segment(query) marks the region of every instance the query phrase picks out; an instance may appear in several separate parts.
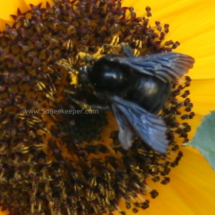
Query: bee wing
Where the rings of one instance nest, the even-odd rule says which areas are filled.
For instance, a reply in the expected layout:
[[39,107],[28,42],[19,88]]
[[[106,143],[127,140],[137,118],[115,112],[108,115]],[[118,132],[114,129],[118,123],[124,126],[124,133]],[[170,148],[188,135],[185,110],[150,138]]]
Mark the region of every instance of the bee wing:
[[129,149],[132,145],[132,141],[133,131],[132,127],[129,123],[124,114],[123,115],[115,102],[113,102],[112,105],[112,109],[114,113],[114,115],[116,119],[119,126],[119,131],[118,138],[121,144],[124,149]]
[[160,79],[166,82],[167,81],[171,81],[175,79],[177,79],[183,76],[189,69],[193,67],[194,61],[195,60],[191,57],[183,54],[170,52],[168,53],[162,53],[149,55],[138,57],[114,57],[109,60],[119,63],[135,70],[138,72],[146,74],[151,76],[155,76]]
[[116,119],[119,126],[119,140],[125,150],[126,149],[130,148],[132,144],[132,136],[134,132],[148,145],[155,150],[162,153],[166,153],[167,151],[168,142],[166,138],[166,134],[167,129],[165,124],[161,118],[148,112],[144,109],[136,104],[132,102],[127,101],[118,97],[119,96],[113,96],[111,99],[112,104],[112,108]]

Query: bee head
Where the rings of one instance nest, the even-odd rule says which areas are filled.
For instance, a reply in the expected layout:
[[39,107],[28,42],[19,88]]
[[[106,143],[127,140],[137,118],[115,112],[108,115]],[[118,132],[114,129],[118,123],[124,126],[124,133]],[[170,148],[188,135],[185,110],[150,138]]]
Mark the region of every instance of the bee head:
[[80,83],[83,85],[86,85],[90,83],[88,76],[89,76],[89,72],[91,69],[91,67],[89,66],[83,65],[85,66],[82,66],[79,68],[78,81]]

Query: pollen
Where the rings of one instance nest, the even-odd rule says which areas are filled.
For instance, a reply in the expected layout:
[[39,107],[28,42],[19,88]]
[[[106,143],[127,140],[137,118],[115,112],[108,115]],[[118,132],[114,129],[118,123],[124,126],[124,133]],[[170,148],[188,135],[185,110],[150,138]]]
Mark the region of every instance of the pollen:
[[[171,180],[170,173],[174,167],[178,165],[183,156],[180,147],[188,141],[188,134],[191,128],[188,123],[195,115],[192,111],[193,104],[189,98],[189,87],[192,79],[186,76],[172,84],[172,92],[164,108],[159,114],[164,120],[168,128],[167,138],[169,142],[168,153],[164,155],[152,150],[138,138],[134,139],[132,147],[128,150],[124,150],[121,146],[118,139],[118,129],[111,112],[100,111],[99,113],[87,114],[88,107],[81,104],[92,104],[107,105],[106,101],[95,97],[91,86],[87,83],[80,82],[81,76],[79,69],[91,65],[94,61],[107,54],[124,54],[120,44],[125,43],[131,47],[135,56],[171,51],[181,44],[177,41],[166,41],[165,37],[170,30],[170,25],[159,21],[150,24],[152,9],[147,5],[144,17],[138,17],[132,7],[123,7],[120,0],[107,0],[103,1],[91,0],[85,1],[53,0],[54,6],[47,4],[45,9],[40,5],[30,5],[32,9],[24,13],[17,9],[17,15],[12,15],[15,23],[11,26],[7,25],[4,31],[0,33],[0,162],[1,169],[0,180],[0,204],[4,210],[8,209],[11,215],[57,215],[69,215],[90,214],[99,215],[105,213],[112,214],[116,211],[126,215],[118,203],[122,201],[126,209],[136,213],[147,209],[154,198],[159,199],[159,191],[146,184],[148,180],[167,186]],[[76,100],[81,101],[78,105]]]

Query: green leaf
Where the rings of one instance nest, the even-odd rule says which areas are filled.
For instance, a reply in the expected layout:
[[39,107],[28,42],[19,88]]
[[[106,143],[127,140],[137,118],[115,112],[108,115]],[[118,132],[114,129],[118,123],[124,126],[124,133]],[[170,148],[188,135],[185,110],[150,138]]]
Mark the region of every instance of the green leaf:
[[202,121],[202,123],[198,128],[192,141],[189,142],[188,145],[192,146],[198,149],[202,154],[208,161],[214,170],[215,170],[215,111],[212,111],[211,114],[205,116],[205,117]]

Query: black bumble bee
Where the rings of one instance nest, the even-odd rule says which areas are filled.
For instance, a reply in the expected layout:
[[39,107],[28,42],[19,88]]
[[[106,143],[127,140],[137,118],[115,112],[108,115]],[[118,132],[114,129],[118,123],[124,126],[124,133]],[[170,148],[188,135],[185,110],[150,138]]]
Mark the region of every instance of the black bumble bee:
[[108,101],[109,105],[107,106],[90,105],[91,109],[97,109],[104,110],[111,109],[113,112],[119,127],[119,132],[118,137],[121,144],[124,149],[129,149],[132,145],[132,138],[134,134],[137,134],[142,141],[153,149],[161,153],[166,153],[168,144],[166,137],[167,128],[162,118],[157,115],[160,110],[162,109],[170,94],[172,81],[181,77],[193,66],[194,60],[192,57],[178,53],[163,53],[148,55],[137,57],[133,56],[132,49],[127,45],[122,45],[122,48],[126,56],[122,56],[114,54],[109,54],[95,61],[91,67],[82,69],[81,67],[80,72],[81,76],[88,79],[98,97]]

